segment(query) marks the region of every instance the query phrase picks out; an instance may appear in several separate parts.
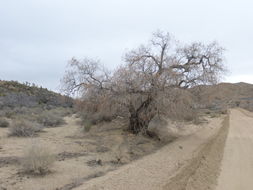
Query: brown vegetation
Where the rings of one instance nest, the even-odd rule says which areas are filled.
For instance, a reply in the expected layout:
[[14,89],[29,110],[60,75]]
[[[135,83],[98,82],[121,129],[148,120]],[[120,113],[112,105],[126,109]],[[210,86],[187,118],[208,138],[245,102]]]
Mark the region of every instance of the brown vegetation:
[[12,122],[12,123],[9,127],[9,134],[10,136],[25,137],[30,137],[35,135],[36,133],[37,132],[43,129],[43,126],[42,126],[37,123],[21,119],[17,119]]
[[9,126],[9,122],[5,119],[4,118],[0,118],[0,128],[7,128]]
[[47,147],[44,147],[40,145],[36,144],[32,144],[32,145],[28,147],[22,160],[21,159],[21,164],[25,173],[43,175],[49,172],[50,170],[51,165],[54,163],[55,159],[54,155],[53,155],[49,152]]
[[169,34],[158,31],[154,34],[148,45],[142,45],[138,48],[127,53],[124,58],[125,64],[120,67],[114,72],[110,72],[100,65],[99,61],[86,58],[80,61],[74,58],[70,62],[68,71],[62,80],[63,90],[68,94],[73,93],[77,93],[82,96],[82,106],[86,119],[89,120],[98,112],[101,118],[113,118],[117,116],[122,116],[129,119],[129,130],[134,133],[142,132],[146,133],[149,123],[155,116],[160,114],[169,116],[173,118],[178,117],[188,120],[194,119],[194,105],[185,98],[185,89],[203,84],[213,84],[217,82],[221,74],[225,71],[223,63],[223,49],[216,42],[206,45],[199,43],[193,43],[189,45],[179,45],[173,40]]
[[47,127],[56,127],[61,125],[65,123],[63,118],[64,117],[59,114],[61,113],[58,113],[54,110],[49,110],[51,111],[45,111],[38,115],[38,117],[37,121]]
[[198,104],[200,108],[208,109],[204,111],[206,112],[216,112],[225,113],[228,108],[242,107],[240,108],[246,109],[250,111],[253,111],[253,85],[251,84],[244,83],[240,82],[242,83],[237,83],[233,84],[229,83],[222,83],[215,85],[198,86],[194,88],[190,89],[191,93],[192,93],[195,100]]

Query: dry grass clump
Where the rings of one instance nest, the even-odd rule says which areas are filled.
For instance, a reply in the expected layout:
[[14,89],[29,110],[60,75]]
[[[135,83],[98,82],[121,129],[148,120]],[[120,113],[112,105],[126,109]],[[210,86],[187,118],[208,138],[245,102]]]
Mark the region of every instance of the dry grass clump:
[[42,126],[37,123],[21,119],[17,119],[12,122],[12,123],[9,127],[9,135],[12,136],[25,137],[29,137],[34,136],[36,132],[41,131],[43,128],[43,126]]
[[91,119],[91,121],[93,124],[97,124],[103,122],[109,122],[113,120],[114,116],[112,114],[108,113],[95,113]]
[[167,105],[164,112],[165,112],[165,115],[169,117],[171,120],[182,121],[187,121],[187,122],[191,121],[195,122],[194,121],[198,120],[198,114],[196,108],[194,108],[195,103],[192,94],[186,92],[181,90],[175,90],[177,91],[172,91],[170,95],[168,97],[164,102],[160,102],[163,103],[165,105]]
[[93,113],[85,112],[85,109],[84,112],[83,110],[81,114],[80,112],[80,116],[83,124],[86,124],[87,122],[87,121],[93,125],[94,125],[104,122],[110,122],[116,117],[110,113],[94,112]]
[[49,152],[47,148],[37,144],[32,144],[25,152],[23,159],[21,160],[21,164],[25,173],[36,175],[44,175],[50,172],[50,168],[53,164],[55,160],[55,156]]
[[73,109],[69,108],[57,107],[59,108],[57,108],[50,110],[51,112],[55,113],[55,114],[60,116],[65,117],[69,115],[72,115],[73,113]]
[[52,111],[45,111],[39,115],[38,118],[38,122],[42,124],[47,127],[56,127],[61,125],[65,123],[63,117],[63,116]]
[[5,119],[4,118],[0,118],[0,128],[7,128],[9,126],[9,122]]
[[97,112],[99,113],[84,113],[80,114],[81,119],[81,123],[83,127],[84,132],[89,132],[92,127],[92,126],[96,125],[100,123],[107,122],[111,122],[114,118],[114,116],[112,114],[108,113],[103,113]]
[[91,121],[89,120],[85,120],[87,121],[82,121],[83,129],[84,132],[89,132],[91,128],[93,125]]

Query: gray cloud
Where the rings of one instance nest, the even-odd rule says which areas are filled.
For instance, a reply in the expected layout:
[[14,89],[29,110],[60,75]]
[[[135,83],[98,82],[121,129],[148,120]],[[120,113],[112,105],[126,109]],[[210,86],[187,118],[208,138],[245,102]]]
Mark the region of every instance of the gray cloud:
[[148,40],[152,32],[158,29],[169,31],[178,39],[183,42],[201,41],[208,42],[216,40],[227,49],[226,54],[227,63],[230,73],[226,80],[234,82],[240,81],[253,82],[253,70],[251,46],[253,42],[253,28],[252,24],[253,12],[251,11],[253,4],[250,0],[235,1],[231,0],[171,0],[110,0],[106,1],[96,0],[89,1],[83,0],[21,0],[0,1],[0,79],[25,81],[34,82],[56,91],[68,60],[73,56],[80,58],[86,56],[99,58],[106,66],[113,68],[120,64],[122,55],[127,49],[131,49]]

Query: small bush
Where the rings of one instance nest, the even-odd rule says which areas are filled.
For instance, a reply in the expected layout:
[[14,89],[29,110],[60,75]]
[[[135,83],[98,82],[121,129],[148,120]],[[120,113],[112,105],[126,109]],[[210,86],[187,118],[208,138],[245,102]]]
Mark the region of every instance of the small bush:
[[109,122],[113,120],[114,116],[113,116],[109,114],[99,113],[100,112],[96,113],[84,115],[81,116],[82,118],[83,123],[86,124],[87,120],[93,125],[94,125],[104,122]]
[[9,122],[5,119],[4,118],[0,118],[0,128],[7,128],[9,126]]
[[222,109],[220,112],[220,114],[227,114],[228,113],[227,109]]
[[14,114],[13,112],[9,111],[5,113],[5,116],[8,118],[13,118]]
[[213,112],[210,114],[210,118],[214,118],[219,116],[218,113]]
[[60,107],[52,110],[49,110],[57,115],[64,117],[69,116],[67,115],[72,115],[73,113],[73,109]]
[[210,111],[206,111],[205,114],[211,114],[211,112]]
[[93,125],[91,121],[87,120],[82,122],[83,124],[83,128],[84,132],[89,132],[92,126]]
[[47,127],[54,127],[59,126],[65,123],[63,118],[61,117],[63,116],[60,116],[49,111],[46,111],[44,112],[40,115],[38,117],[38,122],[42,124]]
[[238,107],[239,107],[241,102],[239,101],[235,101],[235,106]]
[[36,144],[32,144],[27,150],[24,155],[23,159],[21,160],[21,164],[25,172],[29,174],[43,175],[49,172],[50,170],[50,166],[54,163],[55,159],[55,156],[50,153],[47,148]]
[[171,93],[167,96],[161,98],[164,100],[159,103],[162,104],[162,108],[165,104],[166,105],[164,110],[162,110],[166,115],[166,116],[172,120],[177,121],[186,121],[188,122],[193,121],[197,119],[198,115],[197,111],[195,107],[195,103],[193,98],[191,94],[184,92],[186,91],[178,90],[173,90],[175,91],[171,91]]
[[9,128],[10,134],[10,136],[27,137],[34,136],[36,132],[41,131],[43,127],[37,123],[20,119],[21,120],[14,120],[12,124],[11,124]]

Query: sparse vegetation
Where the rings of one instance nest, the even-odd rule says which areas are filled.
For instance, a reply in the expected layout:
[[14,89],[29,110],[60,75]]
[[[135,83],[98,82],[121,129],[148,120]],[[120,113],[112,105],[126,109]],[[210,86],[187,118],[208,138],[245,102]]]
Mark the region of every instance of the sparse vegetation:
[[10,136],[25,137],[30,137],[35,135],[36,133],[37,132],[42,130],[43,128],[43,126],[37,123],[22,119],[17,119],[12,122],[12,123],[9,127],[9,134]]
[[7,128],[9,126],[9,122],[5,119],[4,118],[0,118],[0,128]]
[[30,108],[38,106],[55,107],[63,106],[64,107],[72,107],[73,103],[73,100],[69,97],[60,95],[60,94],[50,91],[48,89],[36,86],[35,84],[31,84],[27,82],[23,84],[20,83],[16,81],[6,81],[0,80],[0,108],[5,108],[3,109],[9,108],[24,107],[28,107]]
[[112,121],[113,117],[114,118],[110,113],[106,114],[102,113],[95,113],[91,115],[90,113],[86,114],[81,114],[81,117],[84,124],[85,122],[86,124],[87,120],[93,125],[95,125],[102,122],[108,122]]
[[38,122],[42,124],[47,127],[56,127],[61,125],[65,123],[63,117],[57,113],[53,110],[51,111],[45,111],[41,113],[38,117]]
[[40,145],[36,144],[32,144],[32,145],[28,147],[28,148],[25,152],[23,159],[21,160],[21,164],[25,173],[32,174],[40,175],[44,175],[50,172],[50,168],[54,162],[55,160],[55,156],[49,152],[47,147],[44,147]]

